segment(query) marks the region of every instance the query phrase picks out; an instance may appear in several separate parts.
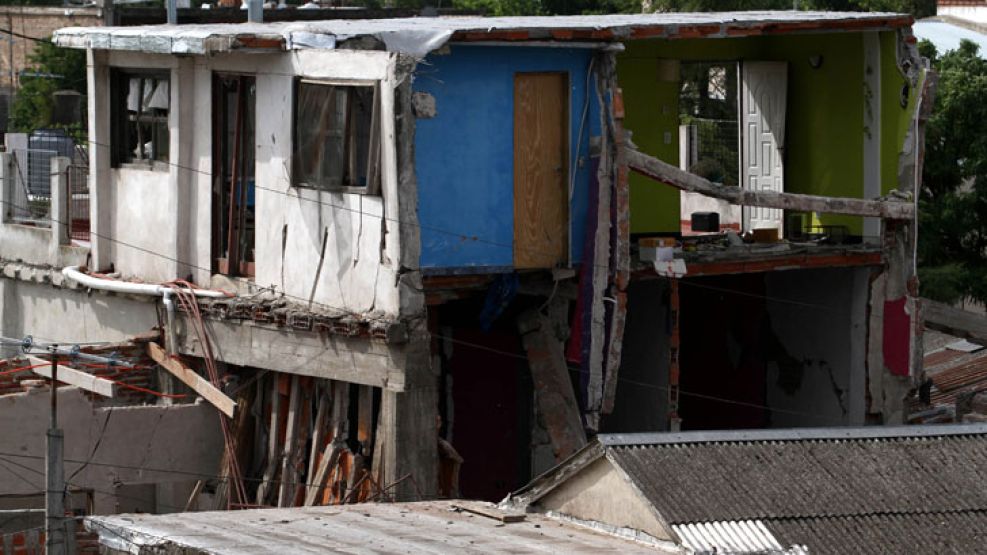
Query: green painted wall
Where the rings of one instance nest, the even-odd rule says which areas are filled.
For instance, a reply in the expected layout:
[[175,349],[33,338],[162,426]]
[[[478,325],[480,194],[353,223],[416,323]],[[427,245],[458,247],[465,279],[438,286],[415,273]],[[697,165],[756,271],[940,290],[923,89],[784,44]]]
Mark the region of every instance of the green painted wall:
[[[863,189],[864,96],[863,42],[862,33],[840,33],[721,39],[667,40],[630,41],[618,59],[618,78],[624,93],[626,113],[625,126],[633,132],[633,140],[643,151],[678,165],[678,87],[676,82],[660,81],[659,60],[705,61],[787,61],[789,65],[786,147],[786,191],[830,196],[861,197]],[[903,80],[895,68],[894,45],[895,33],[882,33],[882,186],[885,191],[896,186],[897,159],[910,111],[902,109],[898,100]],[[632,233],[674,232],[680,230],[678,191],[634,175],[631,180]],[[853,233],[861,233],[861,218],[819,214],[817,222],[848,225]],[[809,57],[823,56],[823,65],[816,70],[809,65]],[[665,133],[670,133],[671,142],[665,143]]]

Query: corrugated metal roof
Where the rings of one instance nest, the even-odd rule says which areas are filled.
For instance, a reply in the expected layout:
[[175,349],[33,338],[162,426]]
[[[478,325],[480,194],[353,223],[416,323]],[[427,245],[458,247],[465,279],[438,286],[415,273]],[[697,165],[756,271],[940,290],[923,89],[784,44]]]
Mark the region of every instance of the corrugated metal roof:
[[987,510],[941,513],[893,514],[868,515],[822,518],[783,519],[764,523],[782,543],[806,544],[813,555],[842,555],[846,553],[866,553],[870,555],[886,554],[893,555],[908,553],[939,554],[948,553],[963,554],[982,553],[987,547]]
[[101,544],[126,552],[200,552],[222,555],[253,553],[313,554],[318,553],[578,553],[660,553],[656,547],[593,531],[588,528],[551,519],[541,515],[528,515],[524,521],[506,524],[494,519],[456,510],[452,504],[465,505],[476,502],[443,501],[393,504],[365,504],[317,507],[183,513],[164,515],[130,514],[86,518],[86,527],[100,535]]
[[[987,427],[980,425],[914,427],[915,436],[865,437],[807,439],[797,432],[789,441],[778,437],[777,430],[760,440],[750,431],[743,440],[729,440],[729,434],[720,434],[720,438],[694,442],[625,444],[606,447],[606,457],[619,466],[669,524],[718,521],[790,518],[942,511],[987,510]],[[933,435],[936,428],[951,435]]]
[[695,523],[675,525],[671,528],[680,538],[683,546],[701,553],[712,552],[716,553],[781,551],[785,549],[761,520],[747,520],[704,523]]
[[742,12],[679,13],[520,17],[442,17],[364,20],[333,20],[306,22],[288,22],[194,25],[163,25],[128,27],[70,27],[57,30],[53,38],[57,45],[68,47],[184,54],[205,54],[236,49],[267,50],[289,50],[300,44],[333,49],[336,40],[372,35],[382,40],[389,50],[422,55],[450,40],[477,41],[576,40],[628,40],[642,38],[685,38],[742,36],[828,30],[867,30],[906,27],[912,23],[912,17],[903,14],[850,12],[751,11]]

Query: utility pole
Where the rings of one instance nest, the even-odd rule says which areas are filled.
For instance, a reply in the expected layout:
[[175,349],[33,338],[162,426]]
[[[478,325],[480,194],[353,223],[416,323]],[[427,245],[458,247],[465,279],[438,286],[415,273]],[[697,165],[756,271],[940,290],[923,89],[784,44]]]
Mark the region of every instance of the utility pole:
[[63,454],[63,432],[58,428],[57,411],[57,386],[58,356],[57,345],[53,345],[51,351],[50,425],[47,434],[46,473],[46,514],[45,539],[46,551],[48,555],[67,555],[64,519],[64,496],[65,492]]

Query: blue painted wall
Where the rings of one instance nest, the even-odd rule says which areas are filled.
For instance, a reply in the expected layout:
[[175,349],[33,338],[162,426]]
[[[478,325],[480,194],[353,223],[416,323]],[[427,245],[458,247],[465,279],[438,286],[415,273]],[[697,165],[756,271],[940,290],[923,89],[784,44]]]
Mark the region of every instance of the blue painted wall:
[[588,109],[581,141],[577,139],[586,97],[586,78],[592,52],[584,49],[455,45],[446,55],[431,55],[417,68],[413,90],[432,94],[436,101],[437,117],[416,120],[415,159],[418,188],[418,208],[422,244],[420,267],[430,269],[473,268],[477,271],[513,266],[513,117],[514,75],[518,72],[569,72],[571,89],[570,106],[570,161],[583,160],[577,167],[571,209],[571,260],[579,262],[582,255],[591,164],[588,155],[589,137],[599,135],[599,115],[594,85],[590,83]]

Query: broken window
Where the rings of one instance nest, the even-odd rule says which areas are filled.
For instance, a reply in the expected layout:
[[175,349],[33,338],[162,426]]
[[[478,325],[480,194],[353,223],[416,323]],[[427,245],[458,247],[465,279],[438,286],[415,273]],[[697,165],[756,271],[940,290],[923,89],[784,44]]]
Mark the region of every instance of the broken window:
[[295,109],[293,163],[295,185],[328,190],[346,190],[356,192],[376,193],[379,180],[380,153],[379,144],[379,108],[378,87],[374,84],[343,84],[304,80],[297,82]]
[[127,163],[161,161],[166,162],[169,156],[169,134],[170,84],[168,72],[151,72],[124,70],[114,71],[112,86],[112,145],[114,165]]

